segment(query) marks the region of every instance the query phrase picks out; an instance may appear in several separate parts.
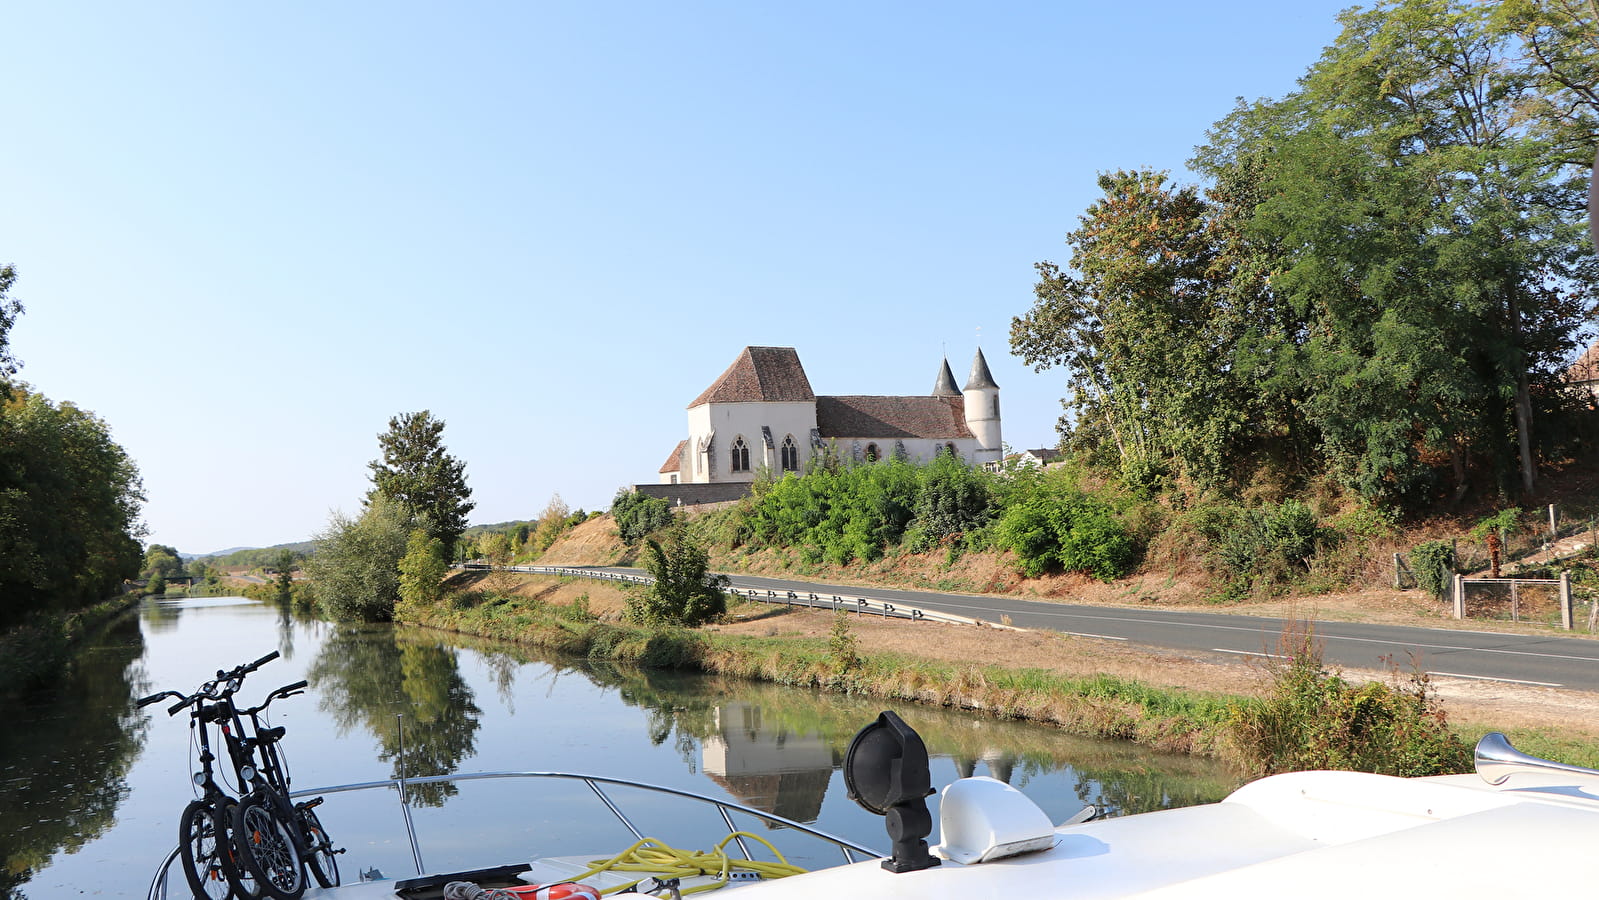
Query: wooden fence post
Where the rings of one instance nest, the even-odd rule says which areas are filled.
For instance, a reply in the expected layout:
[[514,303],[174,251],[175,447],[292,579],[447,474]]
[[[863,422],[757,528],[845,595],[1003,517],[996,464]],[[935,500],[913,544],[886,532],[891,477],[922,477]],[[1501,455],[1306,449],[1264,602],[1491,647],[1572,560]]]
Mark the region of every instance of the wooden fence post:
[[1555,503],[1548,504],[1548,511],[1549,529],[1552,539],[1558,539],[1557,511]]
[[1400,554],[1396,551],[1393,555],[1393,587],[1396,589],[1402,589],[1400,569]]
[[1559,589],[1562,625],[1564,629],[1569,631],[1573,629],[1573,618],[1572,599],[1570,585],[1570,574],[1568,569],[1561,572]]
[[1457,620],[1465,618],[1464,591],[1464,577],[1457,573],[1452,578],[1452,590],[1454,605],[1454,616]]

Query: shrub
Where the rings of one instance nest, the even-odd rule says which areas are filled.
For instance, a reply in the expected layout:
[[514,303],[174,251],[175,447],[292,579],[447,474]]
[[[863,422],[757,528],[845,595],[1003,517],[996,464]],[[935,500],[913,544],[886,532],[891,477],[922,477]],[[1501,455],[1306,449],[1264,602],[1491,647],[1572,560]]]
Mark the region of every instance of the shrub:
[[611,514],[617,525],[620,538],[629,546],[634,546],[647,535],[671,526],[675,520],[670,504],[664,499],[624,489],[618,492],[611,505]]
[[1109,505],[1056,480],[1035,478],[1015,496],[996,526],[994,540],[999,546],[1012,550],[1023,573],[1033,578],[1055,568],[1085,573],[1108,582],[1128,573],[1136,561],[1137,545]]
[[635,590],[626,601],[625,616],[631,622],[653,626],[670,625],[697,626],[721,616],[726,610],[726,590],[729,584],[728,577],[708,572],[708,553],[689,539],[680,528],[669,537],[666,547],[654,540],[647,540],[643,566],[655,580],[651,584]]
[[316,584],[316,596],[327,614],[338,620],[390,621],[399,595],[400,574],[398,564],[406,552],[409,533],[403,511],[380,496],[374,496],[360,517],[352,520],[340,513],[334,513],[327,530],[316,536],[317,549],[306,565],[306,572]]
[[1187,518],[1211,546],[1205,563],[1212,572],[1226,577],[1229,582],[1228,594],[1235,597],[1250,593],[1252,588],[1284,584],[1308,573],[1321,544],[1331,539],[1331,531],[1321,526],[1311,508],[1298,500],[1288,500],[1278,504],[1267,504],[1257,507],[1210,505],[1194,510]]
[[1306,637],[1293,644],[1290,658],[1276,667],[1271,693],[1264,701],[1234,707],[1229,730],[1245,763],[1262,774],[1311,769],[1353,770],[1411,777],[1469,771],[1472,752],[1450,729],[1426,673],[1418,670],[1402,680],[1395,669],[1392,683],[1353,684],[1324,667],[1320,648]]
[[1437,540],[1422,543],[1413,548],[1408,556],[1420,587],[1436,599],[1442,599],[1448,591],[1454,552],[1452,542]]

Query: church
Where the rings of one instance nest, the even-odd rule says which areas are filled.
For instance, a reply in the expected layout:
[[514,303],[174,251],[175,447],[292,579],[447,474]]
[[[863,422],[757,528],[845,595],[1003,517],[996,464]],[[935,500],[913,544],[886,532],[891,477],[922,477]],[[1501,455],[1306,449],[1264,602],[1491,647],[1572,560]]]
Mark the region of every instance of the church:
[[[761,470],[777,478],[787,471],[803,472],[813,459],[831,453],[849,464],[866,464],[891,458],[924,463],[945,452],[974,465],[998,463],[1002,454],[999,389],[979,348],[964,387],[958,389],[947,359],[942,362],[931,393],[925,396],[815,395],[795,349],[786,347],[746,347],[728,369],[687,406],[688,438],[678,443],[659,470],[659,485],[638,485],[642,492],[683,502],[710,502],[740,497]],[[692,491],[692,485],[721,485],[720,489]]]

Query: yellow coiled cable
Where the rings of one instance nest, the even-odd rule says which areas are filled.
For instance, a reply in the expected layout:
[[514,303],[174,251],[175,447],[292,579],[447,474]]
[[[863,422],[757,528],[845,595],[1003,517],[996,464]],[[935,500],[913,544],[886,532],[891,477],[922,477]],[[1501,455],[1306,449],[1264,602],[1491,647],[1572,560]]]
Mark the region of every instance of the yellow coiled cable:
[[[709,851],[691,851],[674,848],[654,838],[644,838],[610,859],[591,861],[591,868],[571,880],[578,882],[601,872],[644,873],[633,882],[604,890],[606,894],[621,892],[634,887],[649,876],[666,879],[702,876],[716,876],[716,882],[681,889],[682,895],[718,889],[729,883],[731,873],[736,870],[758,873],[764,879],[775,879],[805,872],[803,868],[792,864],[766,839],[748,832],[735,832],[730,834]],[[741,837],[757,841],[765,846],[779,861],[773,862],[733,859],[724,850],[729,842]]]

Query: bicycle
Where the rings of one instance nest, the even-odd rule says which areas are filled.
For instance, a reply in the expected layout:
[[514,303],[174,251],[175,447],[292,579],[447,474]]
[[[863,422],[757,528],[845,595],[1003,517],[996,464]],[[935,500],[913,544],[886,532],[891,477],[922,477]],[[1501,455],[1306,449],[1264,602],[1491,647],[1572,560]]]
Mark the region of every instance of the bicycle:
[[[203,794],[186,806],[179,825],[179,851],[193,895],[210,900],[255,900],[265,894],[284,900],[298,900],[306,888],[304,869],[309,867],[320,886],[333,887],[339,883],[336,855],[344,850],[334,848],[314,810],[322,798],[296,803],[290,799],[288,771],[278,747],[286,729],[262,725],[260,715],[275,699],[301,693],[308,683],[302,681],[273,690],[260,705],[242,710],[232,701],[246,676],[279,655],[275,650],[258,660],[218,674],[190,695],[168,690],[138,700],[139,708],[172,696],[180,701],[168,709],[169,716],[189,707],[191,730],[197,731],[201,769],[192,778]],[[219,726],[241,796],[231,797],[215,780],[209,726]]]
[[260,705],[235,712],[242,718],[247,717],[252,734],[239,742],[244,752],[260,751],[260,765],[240,772],[248,789],[233,809],[233,830],[244,837],[240,844],[242,862],[267,892],[283,900],[297,900],[306,887],[301,865],[295,860],[302,861],[322,888],[339,885],[336,855],[344,851],[334,848],[315,811],[324,798],[295,802],[290,795],[290,776],[279,745],[286,731],[281,727],[263,727],[259,716],[276,699],[301,694],[308,683],[302,681],[271,691]]
[[191,744],[198,744],[200,770],[190,777],[202,794],[185,806],[179,822],[179,851],[186,879],[195,897],[211,900],[254,900],[262,892],[253,875],[241,864],[232,831],[233,809],[237,801],[218,784],[213,766],[217,758],[211,747],[210,725],[217,724],[237,775],[244,754],[235,733],[230,698],[238,690],[245,675],[279,656],[277,651],[228,672],[218,671],[216,678],[201,685],[192,695],[168,690],[137,700],[138,709],[172,696],[180,701],[168,709],[169,717],[185,709],[190,709]]

